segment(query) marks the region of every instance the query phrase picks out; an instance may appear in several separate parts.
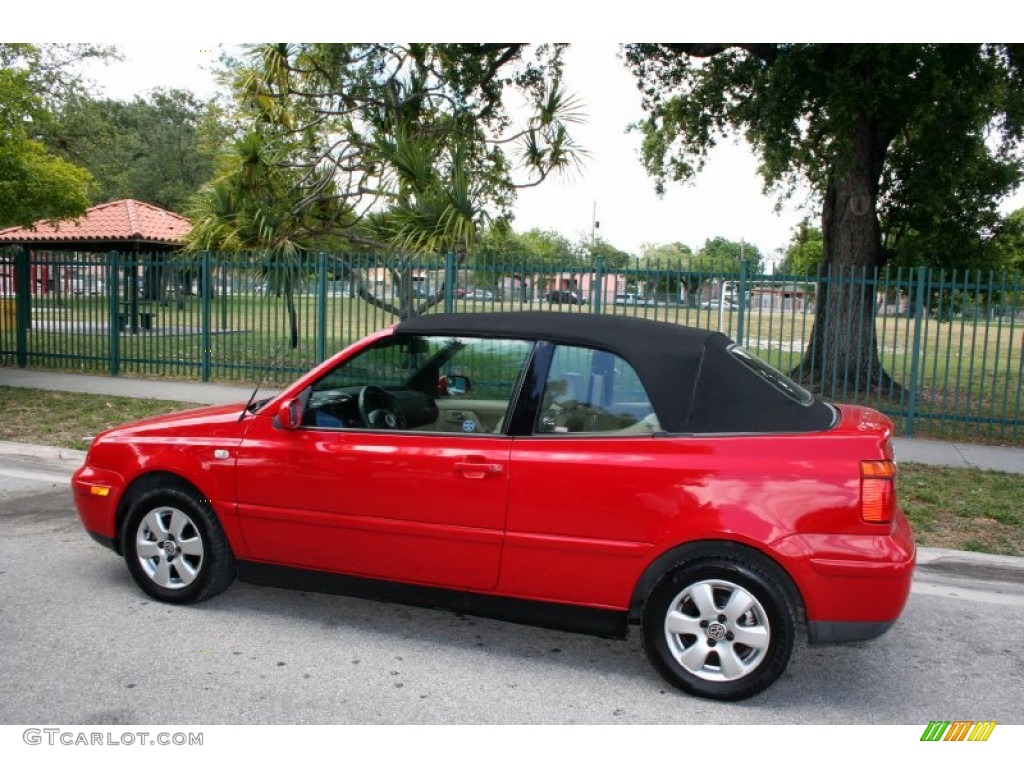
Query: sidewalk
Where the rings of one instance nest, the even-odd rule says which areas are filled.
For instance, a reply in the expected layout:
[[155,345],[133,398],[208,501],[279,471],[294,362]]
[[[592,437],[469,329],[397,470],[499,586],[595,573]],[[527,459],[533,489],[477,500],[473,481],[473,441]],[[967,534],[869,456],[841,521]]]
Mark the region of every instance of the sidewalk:
[[[45,390],[172,400],[200,404],[226,404],[247,402],[252,393],[252,387],[206,383],[107,377],[5,368],[0,368],[0,385]],[[901,461],[965,468],[974,468],[1024,474],[1024,449],[944,442],[935,440],[895,438],[896,457]],[[917,568],[939,573],[1014,583],[1024,583],[1024,558],[931,548],[919,547]],[[68,476],[84,461],[86,452],[21,443],[0,441],[0,455],[40,462]],[[278,390],[260,387],[260,397],[275,394]]]
[[1017,448],[981,445],[977,444],[947,442],[921,438],[893,438],[897,461],[961,468],[973,468],[1020,474],[1024,474],[1024,448]]
[[[242,386],[208,383],[111,377],[9,368],[0,368],[0,386],[20,387],[43,390],[169,400],[200,404],[216,405],[247,402],[255,386]],[[261,397],[276,394],[277,390],[260,388]]]
[[[200,404],[228,404],[248,401],[254,387],[207,383],[122,378],[6,368],[0,368],[0,386],[8,386],[47,390],[171,400]],[[1024,448],[1016,448],[945,442],[927,439],[894,438],[896,457],[900,461],[961,468],[974,468],[1024,474]],[[278,390],[260,388],[260,397],[276,394]]]

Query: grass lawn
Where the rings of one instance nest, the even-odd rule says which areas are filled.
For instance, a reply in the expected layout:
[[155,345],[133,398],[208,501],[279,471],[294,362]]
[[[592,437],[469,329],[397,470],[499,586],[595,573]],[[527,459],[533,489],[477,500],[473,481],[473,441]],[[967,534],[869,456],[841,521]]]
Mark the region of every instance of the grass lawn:
[[[1024,555],[1024,475],[901,463],[898,477],[900,500],[911,522],[919,545],[1018,556]],[[0,422],[0,440],[24,442],[85,450],[91,436],[111,426],[157,414],[194,407],[191,403],[110,396],[41,391],[22,388],[0,387],[4,417]]]
[[4,417],[0,422],[0,440],[85,450],[94,435],[110,427],[130,421],[177,410],[198,407],[194,403],[75,393],[55,392],[15,387],[0,387]]
[[1024,475],[979,470],[929,466],[902,462],[899,468],[899,487],[900,500],[911,523],[919,545],[1009,555],[1024,556]]

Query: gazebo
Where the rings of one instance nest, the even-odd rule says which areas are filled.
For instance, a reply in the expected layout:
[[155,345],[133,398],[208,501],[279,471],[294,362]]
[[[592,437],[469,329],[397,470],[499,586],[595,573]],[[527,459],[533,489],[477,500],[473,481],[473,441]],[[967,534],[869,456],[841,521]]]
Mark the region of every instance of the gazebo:
[[0,230],[0,244],[19,244],[34,250],[68,250],[85,252],[126,251],[171,251],[180,248],[191,229],[191,223],[182,216],[147,203],[131,199],[124,199],[90,207],[80,219],[59,222],[39,221],[29,227],[13,227]]
[[[137,288],[139,253],[158,254],[176,251],[183,246],[192,225],[186,218],[148,203],[130,199],[124,199],[93,206],[79,219],[58,222],[40,221],[29,227],[12,227],[0,230],[0,247],[21,245],[25,255],[23,263],[27,266],[30,293],[66,293],[72,289],[72,278],[67,268],[61,269],[61,261],[48,255],[54,252],[97,253],[117,252],[130,255],[122,270],[123,301],[133,331],[137,330],[138,312],[138,292]],[[15,270],[0,264],[0,293],[15,293]],[[144,279],[144,294],[154,299],[159,281],[158,270]]]

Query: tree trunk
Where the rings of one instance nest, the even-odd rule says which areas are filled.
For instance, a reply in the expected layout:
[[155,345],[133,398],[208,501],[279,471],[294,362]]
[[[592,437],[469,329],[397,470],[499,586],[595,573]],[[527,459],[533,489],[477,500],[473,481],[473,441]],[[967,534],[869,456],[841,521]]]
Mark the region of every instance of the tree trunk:
[[848,152],[835,166],[826,192],[822,213],[824,252],[810,344],[791,376],[814,391],[833,398],[880,392],[899,394],[902,390],[884,370],[879,358],[875,321],[875,275],[883,260],[877,208],[878,189],[888,140],[882,138],[866,117],[858,125]]
[[297,312],[293,294],[294,288],[290,279],[285,289],[286,308],[289,322],[289,335],[290,347],[297,350],[298,344]]

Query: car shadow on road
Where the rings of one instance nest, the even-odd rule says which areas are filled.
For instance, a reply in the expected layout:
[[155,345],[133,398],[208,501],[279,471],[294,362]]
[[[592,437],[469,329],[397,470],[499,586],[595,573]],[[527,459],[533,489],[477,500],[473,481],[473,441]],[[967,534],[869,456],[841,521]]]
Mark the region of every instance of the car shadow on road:
[[[812,646],[799,642],[788,672],[769,690],[744,702],[722,703],[688,697],[663,681],[646,662],[638,627],[634,627],[625,641],[515,624],[464,614],[350,597],[237,583],[226,593],[206,603],[185,607],[159,606],[166,610],[200,612],[216,623],[243,624],[264,636],[278,631],[309,638],[322,659],[332,659],[339,669],[386,663],[393,656],[411,664],[447,665],[470,686],[476,673],[493,676],[495,668],[520,687],[570,679],[585,690],[629,690],[631,697],[656,703],[655,711],[633,720],[628,717],[610,722],[692,722],[698,715],[701,723],[749,722],[806,724],[885,723],[918,722],[915,714],[904,711],[907,700],[920,698],[901,684],[894,652],[884,637],[875,641],[842,646]],[[137,590],[126,573],[103,569],[109,587],[129,594]]]

